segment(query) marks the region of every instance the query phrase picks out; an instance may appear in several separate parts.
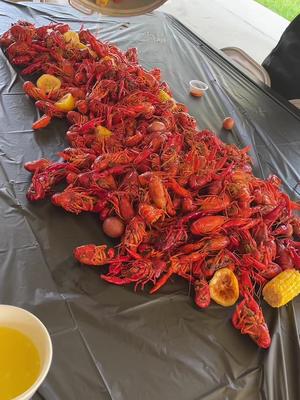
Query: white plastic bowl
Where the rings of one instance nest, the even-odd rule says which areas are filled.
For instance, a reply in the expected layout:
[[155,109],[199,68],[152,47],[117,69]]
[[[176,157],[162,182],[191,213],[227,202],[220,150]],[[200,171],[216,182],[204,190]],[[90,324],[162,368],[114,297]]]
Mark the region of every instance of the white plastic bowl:
[[44,380],[49,370],[52,359],[52,344],[50,336],[47,330],[41,321],[31,313],[21,308],[8,305],[0,305],[0,326],[2,326],[15,329],[28,336],[32,341],[36,347],[39,353],[41,364],[41,370],[39,375],[33,385],[23,393],[13,399],[14,400],[28,400],[32,397]]
[[208,89],[208,85],[205,83],[201,81],[197,80],[192,80],[189,82],[190,88],[190,94],[197,97],[202,97]]

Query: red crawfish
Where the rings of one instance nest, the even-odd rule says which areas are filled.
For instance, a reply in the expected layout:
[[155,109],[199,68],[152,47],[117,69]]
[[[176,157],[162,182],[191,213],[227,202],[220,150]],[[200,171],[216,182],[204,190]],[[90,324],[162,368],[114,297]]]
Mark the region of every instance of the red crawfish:
[[193,117],[186,112],[177,112],[175,115],[176,120],[177,128],[183,131],[190,129],[196,129],[197,127],[197,123],[194,117]]
[[218,181],[222,182],[225,177],[229,174],[233,167],[233,164],[224,169],[221,173],[217,174],[218,171],[222,170],[227,160],[227,155],[217,160],[214,160],[215,154],[207,157],[205,167],[201,171],[201,175],[199,172],[196,174],[192,174],[189,178],[188,182],[189,186],[192,190],[199,190],[211,183],[211,182]]
[[138,62],[137,48],[129,48],[125,53],[126,60],[130,63],[133,64],[137,64]]
[[196,148],[192,148],[185,156],[184,161],[181,165],[180,167],[180,171],[181,179],[183,182],[187,182],[189,177],[193,174],[197,174],[201,169],[204,165],[203,157],[200,156]]
[[173,176],[177,175],[179,169],[180,163],[180,159],[179,155],[182,150],[184,138],[181,134],[177,134],[172,136],[165,142],[161,156],[161,166],[164,171],[168,172],[169,176]]
[[130,221],[135,215],[135,213],[130,196],[126,193],[119,192],[115,192],[108,197],[108,201],[112,204],[117,215],[121,216],[120,217],[126,221]]
[[18,21],[18,23],[12,25],[10,29],[10,31],[15,40],[19,42],[25,42],[29,44],[31,44],[32,40],[36,33],[36,30],[34,25],[25,21]]
[[295,216],[290,219],[290,223],[292,226],[293,230],[293,234],[298,237],[300,237],[300,217]]
[[12,61],[13,65],[18,58],[18,56],[23,56],[28,57],[28,61],[23,63],[25,64],[29,63],[29,62],[35,54],[37,54],[30,46],[30,45],[25,42],[14,42],[8,47],[6,51],[9,58]]
[[155,259],[139,259],[130,262],[116,274],[111,273],[107,275],[101,275],[101,278],[106,281],[118,285],[124,285],[132,283],[135,283],[134,289],[135,291],[140,284],[143,291],[145,285],[149,282],[151,282],[154,284],[166,268],[166,264],[163,260]]
[[136,133],[130,136],[125,139],[124,138],[124,143],[126,147],[133,147],[138,145],[143,141],[144,137],[144,136],[141,132],[137,131]]
[[83,29],[81,29],[79,33],[79,35],[80,41],[91,46],[91,48],[97,55],[97,56],[101,58],[107,56],[109,53],[109,46],[103,43],[100,43],[92,33],[87,30]]
[[28,171],[32,173],[36,172],[37,171],[41,172],[42,171],[49,167],[49,166],[54,163],[50,160],[42,158],[34,161],[27,162],[24,164],[24,168]]
[[232,144],[228,145],[226,145],[226,152],[229,158],[236,162],[238,165],[242,165],[243,166],[249,164],[251,165],[252,161],[250,156],[247,153],[251,150],[251,146],[247,146],[241,149],[239,149],[236,145]]
[[265,224],[269,227],[271,227],[282,215],[282,213],[286,207],[286,205],[284,202],[280,202],[278,205],[269,212],[268,213],[263,215],[263,217],[262,217]]
[[271,341],[270,334],[261,309],[252,296],[249,295],[237,305],[234,313],[232,317],[232,321],[233,325],[236,329],[240,330],[242,334],[248,334],[253,341],[260,347],[265,349],[270,347]]
[[250,204],[252,200],[251,191],[249,187],[249,184],[244,182],[232,182],[227,184],[226,189],[230,195],[232,199],[234,199],[243,210],[243,208],[247,209],[250,208]]
[[273,238],[269,238],[271,239],[267,241],[266,242],[261,244],[258,248],[258,251],[261,252],[262,256],[261,257],[261,261],[266,264],[272,263],[275,259],[277,254],[277,247],[276,242]]
[[290,251],[282,240],[278,240],[276,241],[277,249],[277,253],[275,261],[283,270],[288,269],[290,269],[294,267],[294,261]]
[[140,203],[139,208],[139,213],[141,217],[145,220],[147,224],[152,225],[158,221],[160,219],[164,217],[165,213],[164,211],[146,203]]
[[116,82],[112,80],[103,79],[97,82],[96,82],[91,91],[88,97],[88,100],[91,101],[96,100],[94,99],[101,100],[103,99],[107,96],[112,92],[116,92],[117,88],[117,82]]
[[185,198],[189,198],[191,197],[191,193],[177,182],[174,178],[169,178],[166,183],[166,187],[174,192],[177,196]]
[[13,38],[10,30],[9,30],[0,35],[0,46],[6,47],[6,48],[10,46],[14,41],[14,38]]
[[83,99],[79,100],[77,100],[75,104],[75,109],[76,107],[79,112],[79,113],[83,114],[87,114],[89,110],[89,105],[87,100]]
[[72,62],[69,61],[65,58],[58,56],[58,53],[53,49],[52,49],[48,52],[50,53],[52,58],[59,58],[52,62],[48,62],[44,64],[42,68],[43,72],[58,76],[63,80],[71,84],[73,83],[75,71]]
[[85,101],[86,95],[85,91],[82,89],[75,86],[67,86],[60,89],[55,93],[56,99],[59,99],[66,95],[66,94],[71,93],[75,100],[76,100],[76,105],[78,101],[77,100]]
[[281,237],[292,237],[293,233],[293,228],[292,224],[287,222],[287,223],[280,224],[279,226],[272,231],[272,235],[274,236]]
[[204,276],[202,276],[194,281],[193,285],[194,289],[194,301],[196,305],[200,308],[207,308],[209,305],[211,301],[209,285],[207,281]]
[[252,273],[251,275],[247,267],[238,267],[238,268],[235,273],[237,277],[239,286],[239,291],[241,296],[245,297],[250,296],[248,295],[253,296],[254,292],[254,283],[252,279],[251,280]]
[[48,126],[50,123],[52,119],[51,116],[45,114],[31,125],[33,130],[37,130],[42,129]]
[[124,235],[122,239],[122,245],[127,249],[135,251],[137,248],[142,242],[146,236],[146,225],[144,220],[139,216],[136,216],[127,224]]
[[224,216],[206,216],[208,217],[203,217],[198,219],[194,222],[192,223],[191,228],[190,227],[191,231],[194,235],[200,235],[214,233],[215,231],[219,231],[228,219]]
[[200,253],[196,252],[185,256],[172,256],[170,259],[170,265],[165,275],[163,275],[150,291],[151,294],[156,292],[163,286],[164,286],[171,276],[175,274],[180,276],[189,281],[192,281],[192,277],[191,272],[193,262],[198,262],[206,257],[206,253]]
[[256,258],[260,258],[261,256],[258,250],[258,247],[256,242],[253,238],[249,231],[249,230],[244,229],[239,231],[237,235],[239,238],[239,252],[242,254],[250,254]]
[[51,193],[54,186],[66,177],[67,173],[69,172],[67,164],[63,163],[57,163],[52,164],[48,167],[40,171],[37,169],[34,174],[30,185],[28,191],[26,195],[28,200],[33,201],[41,200]]
[[[83,245],[75,248],[74,253],[74,257],[80,262],[88,265],[99,266],[104,265],[110,262],[114,257],[114,249],[108,249],[107,245],[103,245],[97,246],[93,244]],[[121,259],[118,260],[114,259],[114,262],[120,262],[123,260]],[[124,256],[124,261],[128,260]]]
[[[218,233],[221,229],[226,230],[238,227],[242,228],[244,230],[249,229],[253,227],[261,221],[259,219],[241,218],[228,218],[224,216],[218,215],[213,216],[205,216],[200,218],[193,222],[190,228],[191,232],[195,235],[199,235],[212,234]],[[195,215],[201,214],[201,210],[200,212],[195,213]]]
[[286,247],[289,252],[294,264],[294,266],[296,269],[300,269],[300,242],[297,242],[290,239],[286,239],[285,238],[284,243],[286,246]]
[[182,199],[182,202],[181,200],[178,196],[176,199],[176,203],[174,200],[173,203],[174,206],[177,210],[176,204],[179,200],[181,203],[181,208],[184,213],[189,213],[194,211],[197,209],[197,205],[196,205],[191,197],[187,197]]
[[51,199],[52,203],[57,206],[61,207],[67,211],[73,213],[77,215],[83,212],[98,212],[102,209],[101,204],[102,204],[101,200],[90,191],[84,188],[76,187],[71,187],[64,190],[63,192],[54,194]]
[[48,97],[44,91],[36,86],[30,81],[26,81],[23,85],[23,89],[27,95],[36,100],[48,100],[49,97]]
[[[224,248],[214,255],[211,255],[205,259],[201,267],[201,270],[203,274],[206,278],[211,278],[214,274],[216,270],[223,268],[230,268],[233,272],[240,263],[240,260],[230,251],[229,250]],[[206,251],[210,251],[208,250],[206,249]]]
[[165,210],[166,208],[167,203],[166,198],[166,190],[161,179],[156,175],[152,175],[150,179],[149,186],[149,192],[151,199],[157,208]]
[[136,170],[129,170],[123,177],[123,179],[119,187],[120,190],[129,193],[133,197],[138,197],[140,189],[138,174]]
[[282,268],[277,264],[273,262],[268,262],[270,263],[266,264],[257,260],[253,257],[249,255],[243,255],[242,260],[242,265],[244,265],[249,271],[250,276],[251,274],[251,269],[255,269],[258,273],[260,275],[264,278],[270,280],[280,273],[281,271],[282,273]]
[[63,34],[68,31],[70,30],[70,28],[68,24],[58,23],[51,23],[47,25],[46,25],[36,28],[36,34],[39,38],[40,39],[44,40],[48,33],[52,31],[52,30],[57,31],[58,31]]
[[95,171],[87,171],[89,172],[84,172],[79,174],[77,178],[78,180],[78,185],[88,189],[98,190],[102,189],[107,190],[116,190],[117,186],[116,181],[112,174],[109,174],[99,173]]
[[72,124],[76,124],[80,125],[85,124],[89,120],[88,116],[84,115],[79,112],[75,111],[69,111],[67,114],[67,120]]
[[123,165],[130,164],[136,158],[136,154],[131,151],[127,150],[122,150],[122,151],[114,153],[110,153],[101,155],[96,158],[92,166],[92,169],[100,172],[108,168],[108,167],[112,167],[118,165]]
[[162,228],[159,235],[160,239],[157,241],[156,246],[162,251],[166,251],[170,252],[187,241],[188,235],[187,231],[185,226],[179,222],[172,223],[167,225]]
[[64,118],[65,114],[65,112],[60,111],[54,104],[48,101],[42,100],[38,100],[37,102],[36,100],[35,106],[39,109],[44,113],[50,117]]
[[224,193],[220,195],[216,195],[206,196],[201,197],[195,201],[194,202],[198,207],[198,211],[203,211],[203,214],[210,213],[214,213],[219,212],[225,210],[229,207],[231,203],[231,199],[229,195],[225,193]]
[[32,60],[29,65],[21,70],[21,75],[29,75],[37,72],[42,70],[45,64],[45,63],[49,61],[49,55],[47,54],[40,54],[40,55],[34,58],[34,61]]
[[70,164],[79,169],[81,169],[90,168],[96,158],[96,156],[93,150],[85,148],[71,148],[69,147],[58,153],[59,156],[61,157]]
[[216,235],[216,236],[204,238],[197,242],[191,243],[184,245],[179,248],[179,251],[185,254],[189,254],[190,253],[201,249],[207,251],[212,252],[219,251],[224,249],[230,244],[230,240],[228,236],[226,235]]

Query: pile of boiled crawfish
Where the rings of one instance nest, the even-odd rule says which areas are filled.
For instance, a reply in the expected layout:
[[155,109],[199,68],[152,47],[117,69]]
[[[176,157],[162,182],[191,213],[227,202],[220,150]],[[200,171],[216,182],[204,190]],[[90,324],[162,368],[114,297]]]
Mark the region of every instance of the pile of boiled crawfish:
[[[238,295],[241,299],[233,314],[233,325],[244,334],[248,334],[260,347],[267,348],[271,342],[269,331],[257,299],[262,287],[285,268],[300,268],[300,218],[292,213],[300,206],[280,190],[280,179],[273,175],[265,180],[254,177],[247,148],[239,149],[234,145],[224,143],[208,130],[198,130],[195,119],[189,115],[186,106],[176,102],[167,83],[162,82],[159,68],[148,71],[139,65],[135,47],[123,52],[113,45],[99,41],[89,31],[82,28],[79,33],[65,34],[71,30],[67,24],[53,24],[36,28],[32,23],[19,21],[0,37],[0,43],[11,63],[21,67],[22,76],[35,73],[51,74],[60,80],[62,86],[47,93],[30,81],[24,83],[24,91],[36,101],[36,107],[45,114],[34,125],[35,129],[46,126],[54,118],[66,118],[71,125],[65,136],[70,146],[57,154],[61,158],[57,161],[42,159],[24,164],[25,168],[33,174],[27,197],[32,202],[51,196],[52,203],[72,213],[95,212],[104,223],[110,219],[121,236],[120,244],[110,248],[106,245],[83,245],[74,250],[75,257],[82,263],[96,266],[109,265],[108,273],[100,275],[104,281],[120,285],[134,283],[134,289],[152,283],[151,293],[155,293],[172,277],[179,276],[186,280],[192,288],[196,305],[202,308],[208,307],[211,300],[210,282],[217,271],[225,268],[234,275],[238,283]],[[75,99],[73,110],[63,111],[56,106],[56,102],[68,93]],[[232,289],[225,278],[219,296],[230,297]],[[52,194],[54,187],[64,179],[67,185],[64,191]]]

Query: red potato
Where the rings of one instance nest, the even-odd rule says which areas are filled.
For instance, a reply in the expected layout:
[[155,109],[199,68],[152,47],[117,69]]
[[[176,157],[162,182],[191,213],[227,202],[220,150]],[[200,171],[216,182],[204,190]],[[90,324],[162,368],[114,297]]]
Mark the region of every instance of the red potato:
[[117,217],[109,217],[104,220],[102,227],[103,228],[103,232],[108,236],[112,238],[116,238],[120,237],[124,233],[125,227],[121,219]]
[[154,121],[148,126],[147,130],[150,132],[162,132],[166,130],[166,128],[165,124],[159,121]]
[[234,119],[232,117],[228,117],[223,120],[223,128],[226,130],[232,130],[233,126],[234,128],[235,123]]

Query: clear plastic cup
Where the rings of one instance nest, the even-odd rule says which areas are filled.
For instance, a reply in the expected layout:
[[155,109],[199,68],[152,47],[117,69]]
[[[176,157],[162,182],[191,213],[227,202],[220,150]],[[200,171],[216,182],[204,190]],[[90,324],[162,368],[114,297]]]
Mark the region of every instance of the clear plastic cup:
[[189,82],[190,88],[190,94],[196,97],[201,97],[204,95],[208,88],[208,85],[205,83],[201,81],[197,80],[192,80]]

